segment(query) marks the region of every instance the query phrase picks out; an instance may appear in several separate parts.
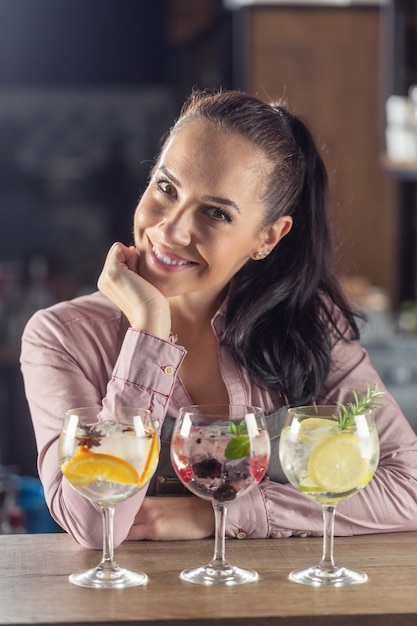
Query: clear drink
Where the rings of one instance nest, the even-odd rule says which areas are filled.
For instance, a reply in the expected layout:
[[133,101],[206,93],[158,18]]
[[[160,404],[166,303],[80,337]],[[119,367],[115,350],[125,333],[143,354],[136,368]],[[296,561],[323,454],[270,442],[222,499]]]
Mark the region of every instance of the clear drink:
[[379,440],[375,425],[368,425],[365,416],[356,416],[354,425],[347,430],[340,430],[337,420],[317,415],[317,417],[305,417],[293,422],[282,430],[280,445],[280,458],[283,469],[289,481],[301,492],[320,503],[327,506],[335,505],[353,495],[370,481],[377,467],[379,459]]
[[282,468],[290,483],[303,494],[321,504],[323,512],[323,548],[321,561],[315,565],[291,572],[289,578],[294,582],[307,585],[339,587],[354,584],[361,584],[367,580],[367,576],[364,572],[336,565],[333,554],[335,513],[338,503],[354,495],[366,486],[373,477],[379,461],[379,441],[373,413],[374,407],[373,400],[382,396],[377,385],[373,392],[368,385],[368,391],[364,394],[353,392],[355,402],[349,403],[343,407],[330,405],[297,407],[288,409],[286,421],[280,437],[279,454]]
[[270,457],[270,440],[263,411],[257,406],[233,405],[197,405],[181,408],[176,421],[171,442],[171,458],[175,471],[182,482],[193,494],[212,503],[215,520],[215,529],[214,552],[212,560],[204,565],[183,570],[180,575],[183,580],[197,584],[210,585],[230,585],[254,582],[258,577],[257,571],[232,565],[225,559],[225,523],[227,510],[229,503],[243,496],[257,485],[265,475]]
[[69,578],[70,582],[76,585],[92,588],[122,588],[146,584],[148,577],[144,572],[130,570],[120,567],[114,558],[113,525],[115,507],[144,487],[155,471],[159,455],[159,443],[150,411],[141,408],[117,406],[114,411],[98,406],[92,406],[67,410],[60,435],[58,455],[62,473],[71,486],[84,497],[98,504],[102,512],[103,538],[102,558],[99,564],[91,569],[71,574]]
[[[103,506],[114,505],[130,497],[143,486],[152,475],[158,458],[158,448],[155,431],[149,427],[142,427],[137,431],[132,425],[110,420],[106,420],[95,425],[78,426],[74,437],[67,438],[65,430],[60,438],[59,455],[62,472],[73,487],[85,497]],[[73,428],[70,421],[66,430]]]
[[205,427],[192,428],[187,437],[182,437],[179,432],[172,441],[172,460],[175,471],[188,489],[201,498],[221,502],[229,502],[243,495],[264,477],[268,466],[270,445],[268,436],[266,432],[260,431],[258,436],[251,443],[246,435],[240,435],[242,447],[242,452],[247,445],[247,453],[236,459],[230,459],[227,455],[228,446],[236,439],[236,435],[230,434],[224,426],[211,426]]

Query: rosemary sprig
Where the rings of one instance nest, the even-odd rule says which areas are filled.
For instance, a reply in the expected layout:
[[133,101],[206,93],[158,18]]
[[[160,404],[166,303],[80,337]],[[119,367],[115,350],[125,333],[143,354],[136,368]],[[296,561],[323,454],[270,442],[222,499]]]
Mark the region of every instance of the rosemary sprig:
[[381,406],[381,401],[385,392],[380,390],[378,384],[372,389],[368,382],[366,392],[358,392],[351,390],[355,401],[349,402],[345,405],[339,402],[337,403],[339,407],[339,412],[336,416],[338,420],[339,430],[345,430],[351,428],[354,424],[354,418],[376,408]]

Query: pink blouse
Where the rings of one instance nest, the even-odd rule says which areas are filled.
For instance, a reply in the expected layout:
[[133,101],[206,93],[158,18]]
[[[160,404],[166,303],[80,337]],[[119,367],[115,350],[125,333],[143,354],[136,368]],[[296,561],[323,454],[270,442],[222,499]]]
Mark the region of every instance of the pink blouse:
[[[193,403],[177,374],[186,352],[183,347],[130,328],[121,335],[121,312],[105,297],[97,292],[37,312],[26,325],[22,340],[21,366],[38,448],[38,467],[48,505],[55,520],[82,545],[99,549],[102,544],[101,516],[97,506],[77,493],[63,477],[58,464],[58,439],[65,412],[71,408],[100,404],[111,406],[119,404],[150,408],[161,427],[167,415],[175,419],[179,407]],[[338,506],[334,531],[340,535],[417,530],[417,437],[392,396],[387,392],[376,417],[381,449],[380,463],[374,478],[366,488]],[[229,504],[226,525],[227,536],[258,538],[278,538],[296,535],[320,535],[322,531],[322,508],[276,476],[277,472],[243,497]],[[316,403],[345,402],[352,389],[365,389],[365,382],[385,388],[370,362],[366,352],[357,341],[338,340],[333,349],[331,370]],[[277,446],[283,401],[278,395],[259,388],[219,342],[218,352],[221,372],[232,403],[261,406],[269,417],[275,443],[273,464],[277,464]],[[146,494],[145,489],[116,507],[114,537],[117,546],[125,539]],[[223,325],[223,315],[221,309],[211,323],[218,337]]]

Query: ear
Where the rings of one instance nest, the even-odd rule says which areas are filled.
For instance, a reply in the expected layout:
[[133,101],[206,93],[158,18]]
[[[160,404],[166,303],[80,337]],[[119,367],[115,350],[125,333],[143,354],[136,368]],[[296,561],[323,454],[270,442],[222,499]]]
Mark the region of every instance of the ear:
[[[292,217],[288,215],[285,215],[278,218],[276,222],[262,231],[260,235],[260,243],[257,249],[257,254],[262,253],[263,257],[267,256],[283,237],[288,234],[292,227],[293,221]],[[255,258],[260,258],[259,256]]]

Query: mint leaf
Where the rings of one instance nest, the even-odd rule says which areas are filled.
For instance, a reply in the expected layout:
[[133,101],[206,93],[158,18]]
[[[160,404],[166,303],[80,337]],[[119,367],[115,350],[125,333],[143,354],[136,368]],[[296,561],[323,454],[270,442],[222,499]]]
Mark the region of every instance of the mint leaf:
[[237,426],[235,422],[229,422],[227,431],[229,434],[240,435],[247,434],[247,426],[246,421],[244,418]]
[[234,460],[242,458],[250,454],[250,444],[249,437],[244,435],[238,435],[231,440],[226,447],[225,451],[225,455],[227,459]]
[[242,435],[243,434],[247,434],[247,426],[246,421],[245,419],[241,421],[238,426],[237,429],[238,434]]

